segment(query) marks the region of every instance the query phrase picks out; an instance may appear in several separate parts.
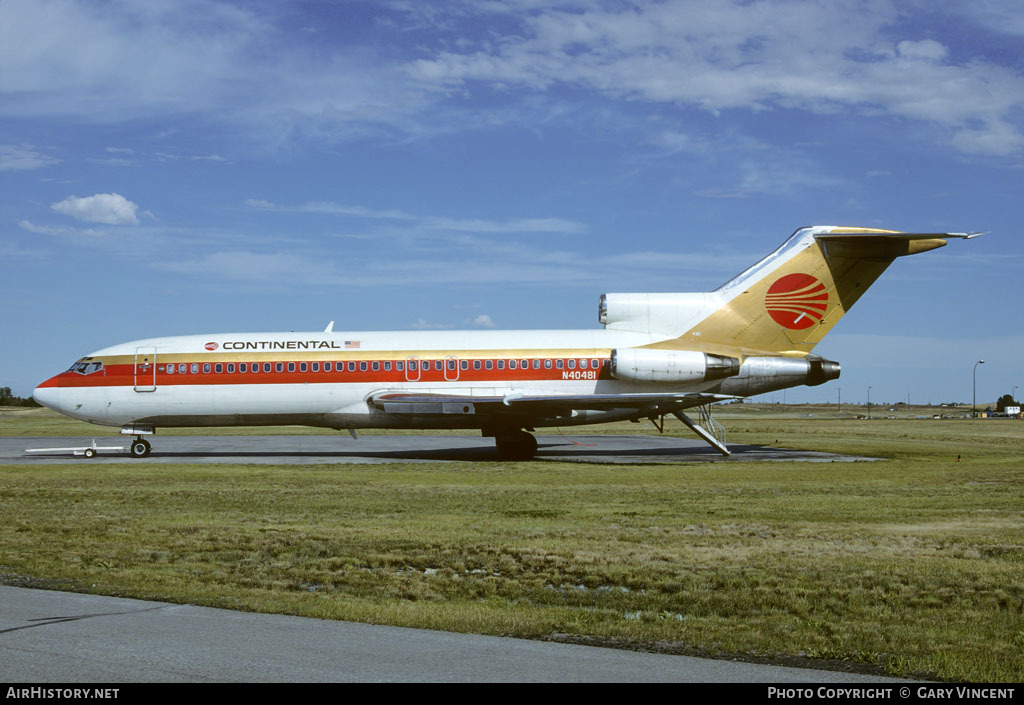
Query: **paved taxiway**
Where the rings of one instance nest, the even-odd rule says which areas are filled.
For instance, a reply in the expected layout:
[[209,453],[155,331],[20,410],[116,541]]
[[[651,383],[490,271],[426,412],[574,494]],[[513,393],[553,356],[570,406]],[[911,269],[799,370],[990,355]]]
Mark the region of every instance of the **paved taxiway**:
[[884,678],[847,673],[644,653],[567,644],[379,626],[279,615],[271,615],[81,594],[0,586],[0,682],[46,683],[211,682],[683,682],[844,683],[894,682]]
[[[153,449],[149,459],[133,459],[124,452],[101,451],[97,458],[90,460],[64,453],[24,453],[29,448],[88,446],[95,439],[99,446],[127,446],[130,438],[122,436],[69,437],[0,437],[0,464],[20,463],[45,464],[76,462],[116,462],[304,464],[469,461],[482,462],[499,460],[492,439],[478,436],[430,435],[366,435],[353,439],[345,433],[340,435],[251,436],[149,436]],[[729,446],[733,454],[726,459],[701,440],[661,435],[596,435],[538,436],[537,460],[636,464],[723,461],[805,461],[828,462],[868,460],[864,458],[826,453],[735,444]]]

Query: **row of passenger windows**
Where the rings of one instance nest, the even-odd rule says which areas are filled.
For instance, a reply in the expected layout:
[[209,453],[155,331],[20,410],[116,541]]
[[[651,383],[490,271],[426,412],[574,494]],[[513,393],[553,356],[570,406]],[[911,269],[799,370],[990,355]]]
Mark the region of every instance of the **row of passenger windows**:
[[599,359],[537,359],[459,360],[449,358],[445,360],[368,361],[326,362],[202,363],[182,363],[165,365],[166,374],[233,373],[285,372],[333,372],[350,371],[405,371],[407,364],[409,372],[436,370],[455,371],[457,363],[460,370],[491,370],[542,369],[600,369],[603,362]]

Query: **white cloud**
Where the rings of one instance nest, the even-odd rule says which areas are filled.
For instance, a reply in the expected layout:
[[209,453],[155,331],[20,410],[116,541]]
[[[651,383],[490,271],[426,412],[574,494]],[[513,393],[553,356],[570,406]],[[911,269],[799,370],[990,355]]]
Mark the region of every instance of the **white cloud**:
[[473,319],[473,324],[482,327],[488,328],[492,328],[496,327],[496,325],[490,316],[486,314],[480,314]]
[[70,236],[83,235],[95,237],[104,235],[103,233],[92,228],[72,228],[60,226],[47,226],[39,225],[23,219],[18,222],[19,227],[29,232],[52,236]]
[[[653,3],[570,0],[554,6],[535,2],[483,3],[392,3],[367,20],[367,41],[324,42],[326,32],[306,35],[315,41],[296,41],[278,15],[293,12],[272,2],[253,5],[193,0],[138,3],[116,0],[99,5],[64,0],[6,0],[0,4],[0,106],[0,115],[24,118],[57,115],[108,123],[141,117],[189,114],[221,121],[274,145],[292,139],[340,140],[372,134],[408,138],[512,124],[530,108],[521,100],[514,109],[484,107],[473,97],[480,85],[511,96],[510,87],[538,94],[563,85],[622,100],[697,106],[709,111],[787,109],[907,117],[939,124],[953,133],[971,131],[950,143],[960,150],[1010,154],[1021,149],[1020,109],[1024,106],[1024,80],[1014,63],[972,48],[969,58],[905,25],[907,13],[887,0],[853,0],[811,3],[800,0],[738,0],[709,3],[675,0]],[[936,20],[971,22],[977,31],[1020,32],[1018,4],[1004,1],[933,9]],[[220,162],[222,155],[174,156]],[[675,149],[701,148],[677,142]]]
[[24,230],[37,234],[51,235],[55,236],[60,235],[70,235],[76,232],[74,229],[63,227],[55,227],[38,225],[26,220],[22,220],[17,223]]
[[57,212],[88,222],[94,222],[115,225],[138,224],[137,205],[116,193],[98,194],[87,197],[70,196],[62,201],[52,204],[51,209]]
[[[350,136],[359,124],[384,125],[401,120],[420,103],[423,90],[411,85],[407,76],[350,42],[337,42],[324,52],[290,35],[279,15],[292,15],[292,9],[272,3],[255,6],[210,0],[163,0],[143,3],[115,0],[98,5],[70,0],[4,0],[0,5],[0,97],[0,115],[24,118],[40,116],[70,116],[88,122],[116,122],[150,116],[198,115],[244,129],[248,135],[279,140],[283,131],[298,135],[331,135],[345,124]],[[220,155],[199,155],[218,162]]]
[[466,232],[492,234],[519,233],[545,233],[582,234],[588,230],[581,222],[558,218],[524,218],[504,220],[471,219],[421,215],[395,210],[381,210],[329,202],[312,202],[297,206],[281,206],[265,200],[251,198],[245,201],[246,205],[254,208],[287,212],[312,213],[377,220],[393,220],[406,223],[415,228],[433,231]]
[[952,144],[961,151],[971,153],[995,155],[996,156],[1018,151],[1024,147],[1024,135],[1013,126],[1001,121],[994,121],[976,129],[963,129],[957,132],[952,139]]
[[233,281],[266,283],[279,285],[320,284],[346,284],[344,277],[334,270],[329,262],[313,256],[283,252],[266,253],[247,251],[219,251],[206,254],[194,259],[181,261],[164,261],[154,265],[160,269],[191,275],[203,279],[228,279]]
[[58,163],[60,160],[42,153],[28,145],[17,146],[11,145],[0,145],[0,171],[13,171],[39,169]]
[[440,330],[453,329],[455,325],[448,324],[429,322],[422,318],[419,318],[411,327],[416,330]]
[[[567,8],[545,8],[517,15],[509,9],[505,21],[518,25],[496,41],[491,38],[411,62],[407,70],[421,82],[453,91],[470,91],[480,84],[500,88],[512,86],[543,91],[560,84],[585,87],[613,98],[697,106],[717,114],[726,110],[798,109],[822,113],[853,110],[866,115],[888,114],[934,122],[957,132],[974,123],[977,137],[953,142],[961,150],[1008,154],[1020,150],[1021,130],[1009,120],[1024,106],[1024,79],[1013,69],[978,57],[962,63],[951,61],[946,46],[932,39],[902,38],[899,12],[886,2],[809,3],[786,0],[704,3],[669,0],[663,3],[602,5],[581,2]],[[686,150],[698,146],[666,134],[667,145]]]
[[898,43],[897,48],[898,55],[913,59],[922,59],[934,61],[939,61],[945,58],[948,52],[945,46],[935,40],[928,39],[920,41],[915,41],[905,40]]

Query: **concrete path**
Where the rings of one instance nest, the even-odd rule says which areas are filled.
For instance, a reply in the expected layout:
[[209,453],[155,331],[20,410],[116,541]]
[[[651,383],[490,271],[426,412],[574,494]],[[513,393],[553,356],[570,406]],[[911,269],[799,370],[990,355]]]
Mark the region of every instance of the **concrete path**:
[[802,669],[516,639],[388,627],[278,615],[267,615],[110,597],[0,586],[0,682],[16,683],[247,682],[729,682],[760,683],[887,683],[890,679],[831,671]]

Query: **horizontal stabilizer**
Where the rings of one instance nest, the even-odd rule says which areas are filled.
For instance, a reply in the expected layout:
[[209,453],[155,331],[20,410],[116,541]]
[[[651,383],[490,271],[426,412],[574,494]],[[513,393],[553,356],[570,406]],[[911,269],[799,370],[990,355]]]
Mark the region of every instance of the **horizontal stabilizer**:
[[972,239],[986,233],[979,232],[969,233],[908,233],[893,231],[878,231],[865,229],[835,228],[830,232],[814,234],[814,239],[827,248],[842,248],[834,251],[826,250],[826,256],[842,256],[844,248],[848,256],[859,256],[865,258],[877,258],[888,259],[925,252],[945,246],[948,239]]

